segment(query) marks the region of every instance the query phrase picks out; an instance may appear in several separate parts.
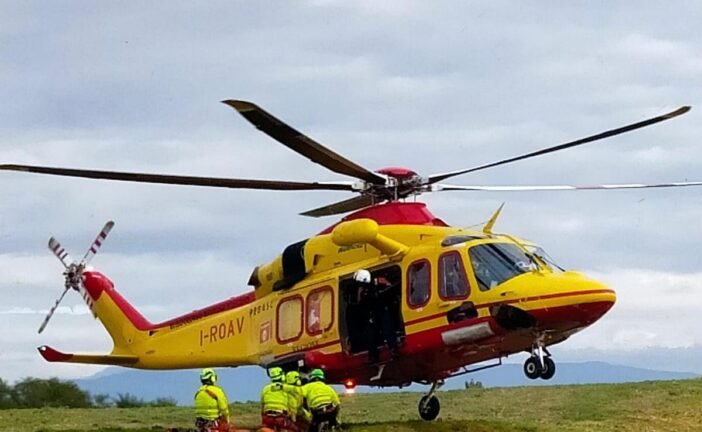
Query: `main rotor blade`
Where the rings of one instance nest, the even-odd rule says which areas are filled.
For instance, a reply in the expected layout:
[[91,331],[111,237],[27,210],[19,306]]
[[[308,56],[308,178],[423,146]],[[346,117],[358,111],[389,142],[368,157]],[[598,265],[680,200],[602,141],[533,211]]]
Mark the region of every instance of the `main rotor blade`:
[[432,191],[489,191],[496,192],[547,191],[578,190],[598,190],[631,189],[656,188],[686,187],[691,186],[702,186],[702,181],[693,181],[691,182],[678,182],[651,184],[619,184],[597,185],[552,185],[530,186],[516,186],[512,185],[498,186],[464,186],[437,184],[432,187]]
[[301,213],[300,214],[304,216],[317,217],[327,216],[349,212],[373,205],[374,201],[372,196],[362,195],[350,199],[338,202]]
[[77,169],[25,165],[7,164],[0,166],[0,170],[20,171],[53,175],[99,179],[148,183],[230,188],[270,190],[337,190],[354,191],[352,182],[294,182],[288,181],[221,178],[135,173]]
[[104,226],[100,233],[98,234],[93,243],[86,253],[82,260],[80,264],[82,266],[86,266],[92,259],[98,251],[102,245],[102,244],[113,227],[114,225],[114,221],[108,221]]
[[502,160],[473,168],[432,175],[428,177],[427,184],[431,184],[459,175],[477,171],[546,154],[566,149],[610,137],[661,122],[681,115],[688,112],[692,107],[684,106],[675,111],[622,127],[606,131],[601,133],[577,140],[547,148],[530,153]]
[[53,306],[52,306],[44,320],[38,330],[38,333],[42,333],[42,332],[46,327],[51,317],[52,317],[60,303],[68,291],[70,287],[66,285],[66,287],[61,295],[57,300]]
[[239,100],[225,100],[224,103],[232,107],[257,128],[287,147],[334,172],[358,178],[377,185],[383,185],[387,182],[385,178],[364,168],[329,149],[296,130],[253,103]]

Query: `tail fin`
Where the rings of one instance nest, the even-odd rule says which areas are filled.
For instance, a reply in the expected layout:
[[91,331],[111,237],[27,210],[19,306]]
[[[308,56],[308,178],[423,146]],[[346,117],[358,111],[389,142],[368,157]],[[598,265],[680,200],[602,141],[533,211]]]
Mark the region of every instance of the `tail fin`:
[[114,354],[127,354],[131,353],[129,346],[134,343],[139,334],[153,329],[154,325],[147,320],[115,290],[112,282],[101,273],[85,271],[83,275],[84,298],[94,314],[102,323],[114,341]]
[[96,317],[101,321],[113,340],[114,346],[111,354],[103,355],[64,353],[45,345],[37,348],[44,359],[50,362],[60,362],[114,365],[133,367],[139,362],[139,358],[131,349],[131,345],[141,336],[155,327],[147,320],[116,291],[112,282],[106,277],[100,273],[86,270],[82,275],[83,281],[78,287],[86,303]]

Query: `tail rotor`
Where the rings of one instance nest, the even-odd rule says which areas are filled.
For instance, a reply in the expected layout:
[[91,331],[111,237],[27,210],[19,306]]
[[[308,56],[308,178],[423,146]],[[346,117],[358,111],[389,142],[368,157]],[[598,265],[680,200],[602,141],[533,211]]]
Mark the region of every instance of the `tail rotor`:
[[42,333],[68,291],[71,289],[83,294],[83,297],[88,301],[83,282],[83,272],[89,263],[99,250],[114,225],[114,221],[108,221],[104,226],[80,262],[74,262],[69,255],[57,240],[53,236],[49,240],[48,247],[63,265],[65,269],[63,273],[65,279],[63,292],[50,309],[47,315],[39,328],[38,333]]
[[80,265],[84,267],[88,265],[95,255],[99,250],[102,244],[112,229],[114,225],[114,221],[108,221],[104,226],[99,234],[98,234],[93,243],[84,256],[80,264]]

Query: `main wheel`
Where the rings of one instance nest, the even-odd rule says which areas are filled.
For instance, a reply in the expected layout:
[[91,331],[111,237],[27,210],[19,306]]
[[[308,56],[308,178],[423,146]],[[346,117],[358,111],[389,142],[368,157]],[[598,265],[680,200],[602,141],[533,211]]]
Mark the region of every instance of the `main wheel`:
[[526,376],[530,379],[536,379],[540,377],[542,373],[541,367],[536,357],[529,357],[524,364],[524,372]]
[[437,397],[433,396],[429,397],[425,395],[420,399],[418,409],[419,414],[422,419],[426,421],[433,421],[438,415],[440,411],[440,403]]
[[544,365],[543,370],[540,377],[545,380],[547,380],[551,379],[554,375],[556,371],[556,367],[555,362],[550,358],[545,356],[544,361]]

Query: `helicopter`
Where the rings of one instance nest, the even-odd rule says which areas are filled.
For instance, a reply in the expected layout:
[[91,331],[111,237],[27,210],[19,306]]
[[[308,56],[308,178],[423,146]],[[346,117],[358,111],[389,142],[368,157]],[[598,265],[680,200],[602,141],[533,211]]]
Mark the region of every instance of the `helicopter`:
[[[300,213],[311,218],[349,213],[311,237],[287,246],[274,260],[255,267],[248,281],[249,292],[159,323],[151,323],[117,291],[109,278],[88,266],[115,224],[108,221],[80,262],[73,260],[55,238],[50,238],[48,247],[64,266],[64,290],[40,325],[41,334],[68,291],[77,291],[112,338],[115,347],[105,355],[65,353],[46,345],[37,348],[46,361],[110,365],[153,370],[203,367],[276,366],[303,372],[316,368],[324,369],[328,382],[352,389],[359,385],[403,387],[417,382],[431,386],[418,402],[418,413],[423,420],[434,421],[441,409],[436,393],[446,379],[500,365],[506,356],[527,351],[524,372],[529,379],[552,379],[557,367],[549,348],[598,321],[616,302],[615,290],[581,273],[561,268],[538,244],[509,234],[493,232],[502,207],[498,208],[481,229],[451,227],[431,212],[424,203],[406,200],[424,193],[446,191],[602,190],[702,186],[700,181],[647,184],[621,184],[578,186],[472,186],[444,184],[447,179],[579,146],[672,119],[690,111],[688,106],[655,117],[573,141],[470,168],[423,176],[408,168],[392,167],[371,171],[311,139],[253,103],[240,100],[223,101],[262,132],[301,155],[335,173],[351,177],[352,181],[312,182],[202,177],[78,169],[30,165],[2,164],[0,170],[108,180],[228,188],[291,191],[324,190],[352,192],[357,196]],[[390,333],[368,324],[368,311],[360,296],[359,272],[368,272],[376,290],[384,284],[382,306],[391,327]],[[369,361],[371,351],[377,351],[377,358]]]

